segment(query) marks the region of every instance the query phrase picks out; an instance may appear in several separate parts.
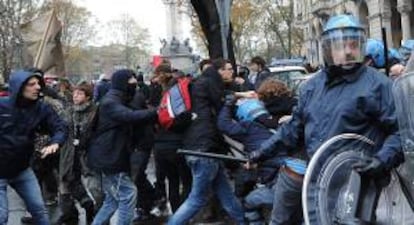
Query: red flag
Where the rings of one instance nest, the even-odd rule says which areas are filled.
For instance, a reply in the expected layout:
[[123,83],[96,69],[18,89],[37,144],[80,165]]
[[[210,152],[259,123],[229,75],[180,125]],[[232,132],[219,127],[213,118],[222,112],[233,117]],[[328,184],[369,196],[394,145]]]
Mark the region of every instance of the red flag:
[[153,58],[152,64],[154,68],[161,64],[162,60],[162,57],[159,55],[154,55]]

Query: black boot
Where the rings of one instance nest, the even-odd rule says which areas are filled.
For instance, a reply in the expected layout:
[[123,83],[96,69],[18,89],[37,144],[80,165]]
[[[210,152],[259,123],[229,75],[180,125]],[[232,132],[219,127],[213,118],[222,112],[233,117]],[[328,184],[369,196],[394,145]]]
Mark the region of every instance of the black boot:
[[96,212],[93,201],[89,199],[81,203],[81,207],[85,210],[86,222],[87,224],[91,224],[93,221],[94,217],[96,213]]
[[72,198],[70,194],[65,194],[60,196],[59,207],[60,210],[59,215],[57,219],[56,224],[59,225],[67,223],[71,223],[78,220],[78,211],[75,206]]

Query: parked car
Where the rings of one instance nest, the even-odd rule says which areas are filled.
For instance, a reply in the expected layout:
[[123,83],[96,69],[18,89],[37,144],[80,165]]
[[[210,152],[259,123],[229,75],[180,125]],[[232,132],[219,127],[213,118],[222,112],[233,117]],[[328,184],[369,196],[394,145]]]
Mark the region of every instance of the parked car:
[[271,79],[276,79],[281,81],[285,83],[292,91],[296,92],[296,91],[301,83],[306,80],[310,77],[308,72],[304,67],[300,66],[278,66],[276,67],[269,67],[269,69],[271,73]]

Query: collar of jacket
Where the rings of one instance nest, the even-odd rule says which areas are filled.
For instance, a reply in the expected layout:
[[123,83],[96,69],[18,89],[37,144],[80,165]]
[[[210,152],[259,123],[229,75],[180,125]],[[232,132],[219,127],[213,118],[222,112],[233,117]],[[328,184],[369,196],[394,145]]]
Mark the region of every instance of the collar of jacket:
[[117,89],[110,89],[108,93],[108,95],[111,95],[117,98],[118,98],[124,103],[128,102],[128,100],[125,92]]
[[87,101],[89,102],[86,102],[80,105],[73,105],[73,108],[75,112],[82,112],[90,108],[92,105],[91,101]]
[[329,77],[327,69],[324,70],[325,78],[325,85],[331,87],[344,82],[351,83],[356,81],[366,70],[366,66],[364,65],[363,64],[360,68],[355,71],[355,72],[338,76],[337,76],[333,79],[329,79]]

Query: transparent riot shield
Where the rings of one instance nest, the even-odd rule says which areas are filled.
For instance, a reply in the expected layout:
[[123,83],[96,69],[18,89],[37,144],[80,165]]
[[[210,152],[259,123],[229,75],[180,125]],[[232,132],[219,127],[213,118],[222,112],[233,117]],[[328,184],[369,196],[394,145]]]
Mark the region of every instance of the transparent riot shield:
[[374,154],[374,143],[366,137],[356,134],[342,134],[332,138],[327,141],[315,152],[310,161],[305,175],[302,193],[302,200],[305,225],[329,225],[336,224],[337,219],[345,217],[349,214],[355,213],[350,205],[357,204],[359,192],[359,187],[362,181],[357,173],[356,177],[352,166],[363,158]]
[[[377,209],[377,225],[403,225],[414,224],[414,138],[414,72],[408,72],[394,81],[393,90],[393,94],[396,105],[396,110],[398,118],[401,141],[405,157],[405,161],[400,167],[393,171],[390,184],[383,191],[380,198]],[[411,66],[414,70],[414,60]]]
[[404,151],[409,152],[414,152],[414,72],[410,72],[402,76],[395,80],[393,87],[393,93],[396,107],[402,144]]

